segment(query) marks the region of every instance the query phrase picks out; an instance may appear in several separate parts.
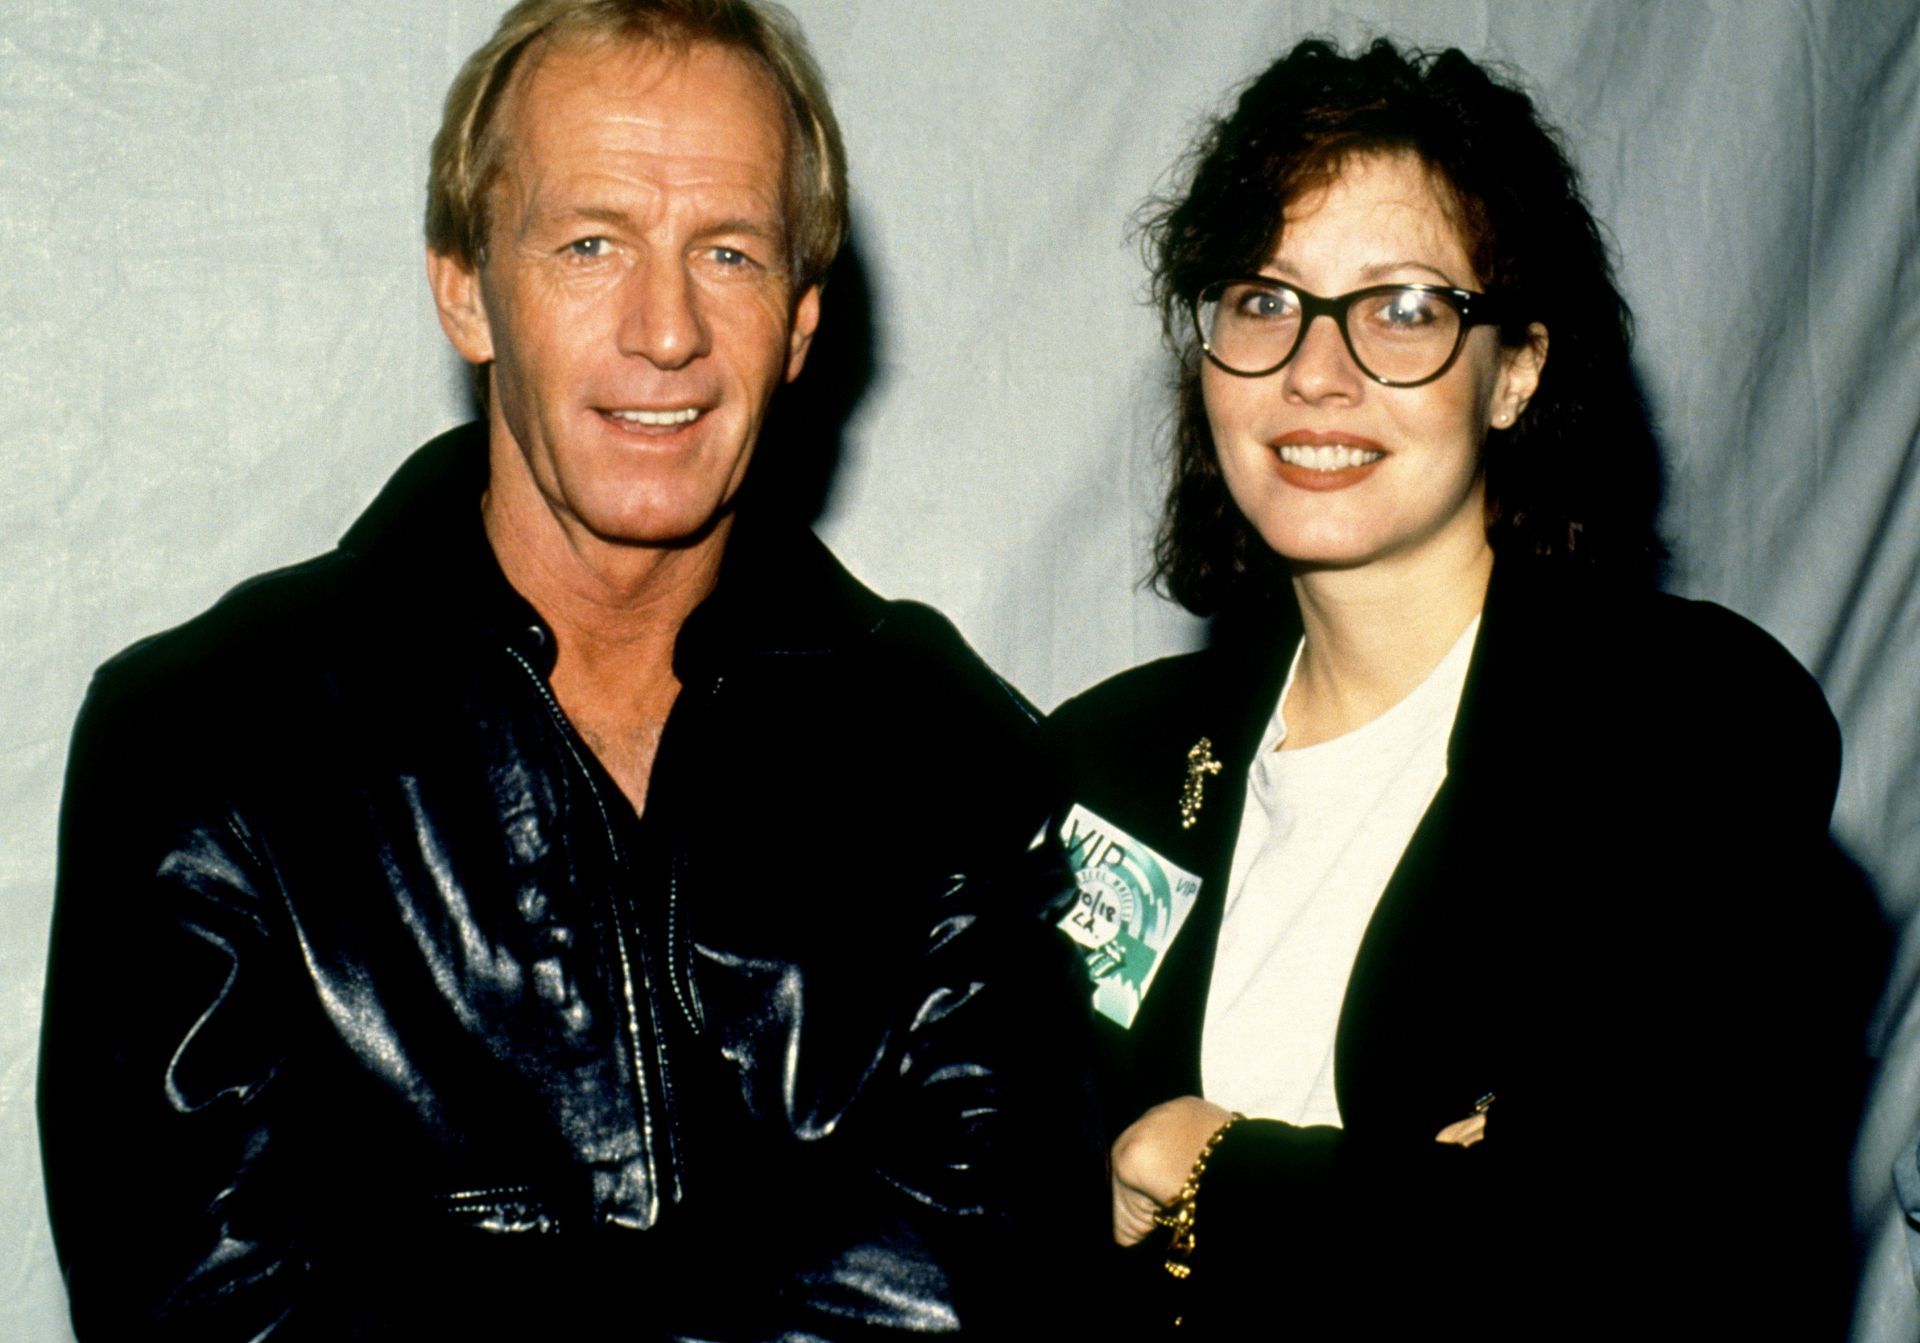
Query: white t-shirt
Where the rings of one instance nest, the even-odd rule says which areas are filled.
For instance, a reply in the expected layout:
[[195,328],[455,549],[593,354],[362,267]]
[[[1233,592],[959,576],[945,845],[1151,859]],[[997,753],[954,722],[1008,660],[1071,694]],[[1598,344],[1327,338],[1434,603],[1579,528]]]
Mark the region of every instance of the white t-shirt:
[[1299,660],[1298,650],[1249,776],[1210,986],[1202,1042],[1202,1080],[1207,1099],[1246,1114],[1304,1124],[1340,1124],[1333,1076],[1335,1033],[1353,962],[1379,898],[1446,773],[1446,750],[1479,623],[1477,616],[1427,678],[1401,701],[1364,726],[1326,742],[1290,751],[1276,750],[1286,734],[1283,709]]

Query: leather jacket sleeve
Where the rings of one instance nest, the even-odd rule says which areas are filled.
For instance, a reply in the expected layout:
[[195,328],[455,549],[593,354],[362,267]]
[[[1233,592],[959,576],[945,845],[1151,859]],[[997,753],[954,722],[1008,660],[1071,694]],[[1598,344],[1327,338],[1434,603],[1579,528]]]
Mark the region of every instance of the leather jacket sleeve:
[[945,1259],[955,1266],[955,1296],[962,1326],[976,1337],[1010,1337],[1029,1330],[1070,1336],[1083,1326],[1082,1297],[1057,1285],[1085,1280],[1107,1235],[1105,1175],[1097,1108],[1087,1067],[1092,1042],[1084,975],[1067,939],[1050,928],[1073,889],[1056,844],[1047,841],[993,877],[955,881],[945,894],[926,965],[931,986],[914,1015],[903,1065],[908,1085],[887,1117],[885,1176],[920,1204],[950,1209]]
[[218,1340],[290,1337],[286,1327],[310,1289],[293,1202],[276,1193],[296,1153],[283,1150],[279,1118],[294,1101],[273,962],[299,953],[275,942],[272,879],[252,846],[245,819],[207,787],[201,760],[162,701],[124,697],[109,669],[94,685],[76,728],[61,822],[59,877],[44,1018],[39,1101],[49,1203],[79,1337]]
[[[756,1123],[793,1135],[792,1155],[758,1177],[737,1159],[749,1142],[728,1151],[726,1178],[755,1184],[704,1206],[769,1206],[775,1216],[754,1233],[762,1265],[793,1264],[777,1323],[798,1335],[840,1336],[836,1310],[906,1332],[960,1331],[981,1337],[1048,1318],[1065,1296],[1033,1289],[1069,1273],[1104,1241],[1104,1162],[1086,1060],[1089,1027],[1084,975],[1064,937],[1050,926],[1072,887],[1055,843],[1027,844],[1045,800],[1031,756],[1031,726],[993,691],[951,684],[951,629],[907,610],[888,623],[876,666],[913,688],[870,727],[881,742],[911,741],[897,785],[872,792],[868,758],[818,742],[785,746],[780,757],[809,761],[809,787],[859,801],[847,811],[861,838],[845,879],[728,883],[737,900],[693,910],[694,983],[706,1019],[748,1023],[729,1052]],[[763,852],[808,853],[818,813],[805,806],[762,816]],[[863,694],[883,705],[869,669],[838,666],[802,697],[816,706]],[[732,776],[696,777],[688,787],[697,796],[719,795]],[[688,830],[699,837],[718,815],[709,808]],[[774,954],[773,948],[805,948],[796,959]],[[829,725],[856,716],[825,711]],[[724,770],[730,751],[709,756]]]

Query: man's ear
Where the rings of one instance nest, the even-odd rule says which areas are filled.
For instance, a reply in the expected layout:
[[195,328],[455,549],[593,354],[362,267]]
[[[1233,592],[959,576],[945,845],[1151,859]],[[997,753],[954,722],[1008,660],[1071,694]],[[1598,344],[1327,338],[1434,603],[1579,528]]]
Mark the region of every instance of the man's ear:
[[789,359],[787,364],[785,378],[790,382],[796,378],[802,370],[820,315],[821,287],[816,284],[808,287],[795,304],[789,338]]
[[428,277],[443,331],[460,355],[469,363],[480,366],[494,359],[493,343],[476,270],[458,259],[430,248],[426,255]]

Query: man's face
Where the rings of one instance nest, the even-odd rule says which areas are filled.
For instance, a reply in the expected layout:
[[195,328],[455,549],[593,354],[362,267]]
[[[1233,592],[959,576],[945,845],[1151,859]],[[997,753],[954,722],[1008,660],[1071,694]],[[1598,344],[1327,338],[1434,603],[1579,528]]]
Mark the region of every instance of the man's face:
[[789,122],[770,79],[744,55],[709,44],[674,53],[645,43],[546,49],[500,107],[505,164],[493,192],[485,258],[474,276],[446,257],[429,257],[444,325],[466,359],[490,361],[494,489],[502,488],[502,472],[523,472],[576,547],[590,541],[668,546],[704,536],[741,485],[769,400],[780,383],[798,374],[818,315],[818,289],[793,294],[784,206]]

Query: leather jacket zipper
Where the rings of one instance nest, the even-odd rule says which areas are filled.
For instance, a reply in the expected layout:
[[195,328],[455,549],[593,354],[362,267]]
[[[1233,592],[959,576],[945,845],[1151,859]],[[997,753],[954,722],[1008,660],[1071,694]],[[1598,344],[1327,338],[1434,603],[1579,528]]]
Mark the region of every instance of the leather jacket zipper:
[[[697,1036],[705,1033],[704,1011],[694,982],[692,941],[681,924],[679,912],[684,855],[676,845],[669,861],[666,918],[667,952],[666,959],[667,977],[684,1019]],[[673,731],[675,716],[670,713],[658,750],[655,773],[660,774],[659,762],[668,758],[672,742],[678,734]],[[724,678],[716,678],[706,691],[710,700],[717,696]]]
[[[647,1049],[645,1034],[661,1037],[650,994],[645,1006],[648,1022],[643,1026],[636,977],[636,959],[619,899],[609,898],[608,907],[620,964],[627,1037],[639,1108],[638,1118],[643,1135],[655,1133],[648,1083],[650,1069],[658,1074],[663,1125],[658,1129],[666,1139],[664,1153],[656,1153],[649,1142],[646,1148],[651,1175],[644,1224],[655,1225],[660,1215],[662,1177],[678,1186],[674,1131],[677,1123],[665,1049]],[[544,678],[524,655],[509,645],[506,650],[527,676],[547,710],[592,798],[617,869],[632,874],[604,799],[578,743],[574,728]],[[644,977],[644,965],[638,967]]]

